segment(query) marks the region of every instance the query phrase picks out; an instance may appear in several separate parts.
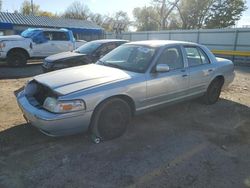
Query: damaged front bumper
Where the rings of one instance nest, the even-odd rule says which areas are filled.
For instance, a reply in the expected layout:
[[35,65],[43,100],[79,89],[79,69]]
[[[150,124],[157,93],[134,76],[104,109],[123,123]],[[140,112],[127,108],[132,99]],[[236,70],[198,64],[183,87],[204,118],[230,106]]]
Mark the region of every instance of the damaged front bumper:
[[78,112],[70,113],[58,114],[49,112],[41,108],[38,108],[31,105],[28,100],[24,94],[24,90],[21,89],[15,92],[15,93],[17,100],[19,106],[26,120],[32,125],[37,128],[44,133],[50,136],[61,136],[75,134],[80,132],[87,131],[90,123],[92,112]]

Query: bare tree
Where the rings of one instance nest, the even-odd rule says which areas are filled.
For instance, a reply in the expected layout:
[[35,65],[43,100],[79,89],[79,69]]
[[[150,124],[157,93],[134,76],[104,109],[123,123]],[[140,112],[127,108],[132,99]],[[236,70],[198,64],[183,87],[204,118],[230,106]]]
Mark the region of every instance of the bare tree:
[[102,25],[104,21],[104,19],[102,15],[98,13],[90,13],[88,19],[88,20],[93,22],[100,26],[102,26]]
[[175,1],[167,0],[153,0],[153,4],[156,8],[160,18],[160,26],[161,30],[162,30],[166,29],[167,25],[167,20],[170,15],[175,7],[176,7],[180,0],[173,0]]
[[62,16],[66,18],[79,19],[84,19],[84,20],[88,19],[90,15],[90,11],[89,8],[79,1],[75,1],[67,8]]
[[31,2],[27,0],[24,0],[22,4],[20,9],[20,13],[24,15],[29,15],[33,14],[34,15],[38,15],[38,14],[40,11],[40,6],[36,4],[33,4],[33,11],[32,9]]

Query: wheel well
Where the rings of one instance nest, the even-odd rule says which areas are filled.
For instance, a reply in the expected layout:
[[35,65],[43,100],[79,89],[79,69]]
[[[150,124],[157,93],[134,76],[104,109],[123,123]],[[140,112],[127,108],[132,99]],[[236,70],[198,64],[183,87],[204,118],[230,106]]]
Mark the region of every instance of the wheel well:
[[100,102],[95,108],[94,111],[102,104],[107,101],[113,98],[118,98],[123,100],[128,103],[131,109],[132,115],[134,115],[135,111],[135,104],[132,98],[126,95],[116,95],[109,97]]
[[116,98],[114,97],[119,98],[127,102],[129,105],[131,109],[132,115],[136,114],[135,113],[135,105],[134,100],[130,97],[126,95],[117,95],[110,98]]
[[[90,125],[92,124],[94,116],[95,116],[96,111],[100,105],[109,100],[113,98],[118,98],[123,100],[128,103],[131,109],[132,115],[133,117],[135,113],[135,104],[132,98],[126,95],[120,94],[122,95],[117,95],[109,97],[100,102],[95,108],[93,114],[92,114],[90,122],[91,122]],[[89,126],[89,130],[91,129],[90,127],[92,126]]]
[[217,79],[221,81],[223,86],[224,82],[224,77],[221,75],[219,75],[215,77],[214,80],[218,80]]
[[15,52],[19,52],[24,53],[27,59],[30,57],[28,52],[26,52],[28,51],[22,48],[14,48],[10,50],[9,50],[7,54],[7,58],[11,53]]

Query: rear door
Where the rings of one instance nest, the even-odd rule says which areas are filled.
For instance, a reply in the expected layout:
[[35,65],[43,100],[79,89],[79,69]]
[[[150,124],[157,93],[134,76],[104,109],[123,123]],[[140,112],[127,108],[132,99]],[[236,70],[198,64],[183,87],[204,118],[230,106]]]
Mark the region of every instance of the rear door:
[[184,54],[187,60],[188,64],[188,69],[190,77],[188,94],[190,95],[195,94],[202,93],[206,91],[207,85],[209,82],[214,71],[214,69],[210,62],[210,61],[207,55],[200,47],[196,46],[184,46]]
[[158,73],[153,72],[148,75],[147,80],[147,105],[153,106],[185,97],[187,89],[188,89],[189,77],[187,69],[184,63],[181,49],[178,45],[173,47],[168,47],[164,49],[157,61],[156,64],[167,64],[170,68],[170,72]]
[[52,47],[52,49],[51,53],[55,54],[58,53],[62,52],[69,51],[73,50],[73,42],[71,41],[69,36],[67,32],[53,31],[50,33],[52,34],[50,42]]

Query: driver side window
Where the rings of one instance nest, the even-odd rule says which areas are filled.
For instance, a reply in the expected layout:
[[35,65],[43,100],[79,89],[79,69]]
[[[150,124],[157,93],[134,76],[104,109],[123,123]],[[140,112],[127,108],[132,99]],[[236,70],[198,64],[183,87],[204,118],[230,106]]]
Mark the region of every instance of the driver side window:
[[167,64],[171,70],[179,69],[184,67],[183,59],[181,53],[181,49],[180,51],[179,47],[172,47],[165,49],[160,56],[157,62],[157,64]]
[[99,51],[99,55],[102,56],[106,55],[108,53],[112,50],[116,48],[116,45],[113,43],[108,43],[110,44],[106,44],[101,47],[98,51]]

